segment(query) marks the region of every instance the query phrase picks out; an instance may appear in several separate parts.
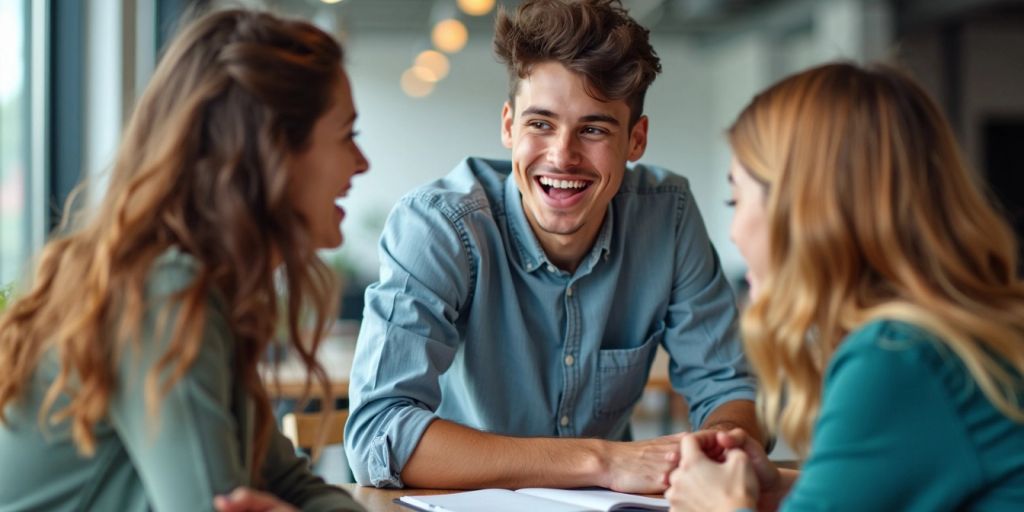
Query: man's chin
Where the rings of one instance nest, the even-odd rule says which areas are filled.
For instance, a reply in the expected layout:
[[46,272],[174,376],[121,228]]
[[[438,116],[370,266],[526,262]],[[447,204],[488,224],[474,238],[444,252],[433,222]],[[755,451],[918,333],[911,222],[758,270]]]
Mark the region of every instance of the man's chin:
[[552,235],[565,236],[570,236],[579,232],[582,227],[583,223],[576,221],[567,222],[563,220],[560,220],[555,222],[539,222],[539,227],[544,233]]

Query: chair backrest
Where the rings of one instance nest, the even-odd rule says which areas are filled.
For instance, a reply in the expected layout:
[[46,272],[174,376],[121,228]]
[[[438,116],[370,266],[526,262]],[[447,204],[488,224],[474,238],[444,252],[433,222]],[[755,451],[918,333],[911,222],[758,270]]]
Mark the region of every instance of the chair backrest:
[[288,413],[282,419],[282,433],[298,448],[311,451],[312,460],[316,461],[319,457],[322,447],[326,445],[341,444],[344,438],[344,427],[348,417],[348,410],[336,410],[327,414],[326,418],[323,412],[303,413]]

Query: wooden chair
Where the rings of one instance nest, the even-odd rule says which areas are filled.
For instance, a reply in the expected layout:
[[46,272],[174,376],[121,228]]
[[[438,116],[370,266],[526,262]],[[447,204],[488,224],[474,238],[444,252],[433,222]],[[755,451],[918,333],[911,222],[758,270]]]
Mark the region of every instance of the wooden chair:
[[302,413],[288,413],[282,419],[282,432],[296,447],[309,452],[313,462],[317,461],[324,445],[342,444],[344,437],[344,428],[348,415],[348,410],[337,410],[329,413],[326,418],[322,412]]

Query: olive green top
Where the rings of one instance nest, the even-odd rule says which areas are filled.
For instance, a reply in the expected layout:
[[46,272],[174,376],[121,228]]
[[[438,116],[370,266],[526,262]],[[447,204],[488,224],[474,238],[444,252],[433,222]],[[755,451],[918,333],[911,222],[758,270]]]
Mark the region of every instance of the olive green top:
[[[67,511],[93,510],[126,511],[142,510],[177,511],[211,510],[214,496],[230,492],[234,487],[250,485],[254,407],[238,381],[235,365],[235,340],[229,329],[222,305],[215,297],[208,301],[203,343],[193,365],[160,403],[158,417],[148,415],[143,391],[146,375],[167,347],[178,308],[172,306],[163,329],[156,333],[159,314],[174,293],[183,289],[195,278],[198,262],[174,248],[157,259],[146,287],[147,308],[143,321],[142,342],[127,350],[119,361],[115,387],[105,419],[95,426],[96,452],[91,458],[78,455],[66,422],[41,430],[37,418],[45,392],[59,371],[54,352],[46,354],[24,396],[6,408],[9,424],[0,424],[0,512],[28,510]],[[290,443],[275,427],[261,471],[264,490],[306,511],[363,510],[344,490],[328,485],[311,473],[305,459],[297,457]],[[68,403],[63,396],[52,410],[58,410]]]

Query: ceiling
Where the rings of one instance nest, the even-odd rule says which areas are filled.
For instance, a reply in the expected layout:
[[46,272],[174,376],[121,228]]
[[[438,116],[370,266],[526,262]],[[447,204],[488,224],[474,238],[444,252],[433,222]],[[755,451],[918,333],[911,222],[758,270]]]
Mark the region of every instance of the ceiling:
[[[475,17],[458,12],[455,0],[343,0],[335,4],[327,5],[318,0],[267,0],[269,4],[282,7],[294,13],[311,16],[328,12],[340,20],[343,30],[350,32],[372,31],[377,32],[395,31],[399,32],[422,31],[435,21],[448,17],[456,17],[465,23],[471,32],[491,31],[495,10],[486,15]],[[623,4],[635,19],[656,32],[671,32],[696,35],[715,30],[743,16],[780,2],[780,0],[623,0]],[[498,0],[497,4],[513,10],[521,0]]]
[[[836,0],[621,0],[632,16],[657,34],[673,34],[701,41],[713,41],[760,27],[771,26],[775,28],[798,27],[807,22],[816,4]],[[350,33],[368,32],[424,32],[435,22],[446,17],[456,17],[466,24],[472,34],[491,33],[495,11],[476,17],[458,12],[455,0],[345,0],[329,5],[319,0],[262,0],[267,4],[307,17],[331,16],[342,31]],[[904,28],[943,24],[974,13],[1011,10],[1019,11],[1024,4],[1024,0],[864,0],[890,3],[896,14],[899,27]],[[522,0],[496,0],[505,8],[514,9]]]

